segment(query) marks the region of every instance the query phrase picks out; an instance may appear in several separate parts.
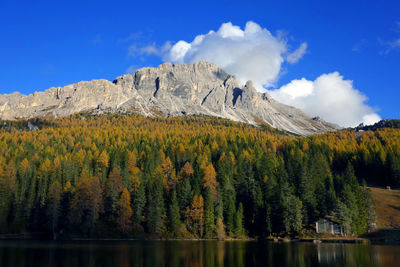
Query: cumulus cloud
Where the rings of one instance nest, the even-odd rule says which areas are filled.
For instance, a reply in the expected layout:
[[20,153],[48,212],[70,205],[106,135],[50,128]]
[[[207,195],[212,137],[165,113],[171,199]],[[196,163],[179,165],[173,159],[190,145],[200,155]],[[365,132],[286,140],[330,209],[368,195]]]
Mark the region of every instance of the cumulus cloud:
[[[165,61],[176,63],[191,63],[206,60],[218,65],[229,73],[235,75],[242,84],[251,79],[259,91],[264,91],[268,88],[274,88],[282,71],[282,67],[284,63],[292,64],[296,63],[307,53],[308,45],[305,41],[294,51],[289,49],[290,45],[282,32],[278,32],[274,36],[270,31],[254,22],[250,21],[245,24],[244,29],[230,22],[222,24],[216,32],[212,30],[207,33],[198,35],[191,41],[181,40],[173,44],[167,42],[162,46],[152,45],[141,47],[132,46],[130,54],[149,55],[158,55]],[[352,81],[344,80],[338,72],[320,75],[314,82],[303,78],[299,80],[294,80],[278,89],[270,91],[271,95],[279,101],[299,108],[314,116],[319,116],[328,121],[344,126],[355,126],[362,122],[369,124],[376,122],[381,118],[364,102],[368,99],[353,87]]]
[[307,44],[303,43],[299,48],[292,53],[288,53],[287,42],[278,36],[274,36],[271,32],[254,22],[248,21],[243,30],[238,26],[234,25],[230,22],[222,24],[217,31],[210,31],[205,34],[197,35],[190,43],[182,40],[177,42],[163,54],[163,60],[176,63],[190,63],[205,60],[212,62],[218,65],[228,72],[235,75],[242,84],[251,79],[259,90],[263,90],[263,86],[268,87],[273,86],[278,79],[282,65],[286,60],[291,63],[297,62],[304,54],[307,48]]
[[300,80],[294,80],[278,89],[269,92],[273,98],[283,103],[297,107],[309,114],[315,116],[319,116],[326,120],[346,127],[351,126],[356,126],[361,123],[368,124],[372,124],[380,120],[379,115],[370,107],[365,104],[367,97],[353,87],[353,82],[349,80],[345,80],[337,71],[329,74],[324,74],[318,77],[315,81],[311,81],[304,78]]

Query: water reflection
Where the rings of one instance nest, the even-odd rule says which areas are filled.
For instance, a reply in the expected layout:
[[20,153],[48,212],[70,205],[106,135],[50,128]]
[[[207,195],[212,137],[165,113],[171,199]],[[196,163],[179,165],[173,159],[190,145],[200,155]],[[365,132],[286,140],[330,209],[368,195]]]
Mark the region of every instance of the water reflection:
[[226,242],[212,241],[73,241],[63,242],[41,241],[0,241],[0,266],[113,266],[244,266],[354,266],[399,266],[400,260],[400,246],[341,244],[285,243],[230,241]]

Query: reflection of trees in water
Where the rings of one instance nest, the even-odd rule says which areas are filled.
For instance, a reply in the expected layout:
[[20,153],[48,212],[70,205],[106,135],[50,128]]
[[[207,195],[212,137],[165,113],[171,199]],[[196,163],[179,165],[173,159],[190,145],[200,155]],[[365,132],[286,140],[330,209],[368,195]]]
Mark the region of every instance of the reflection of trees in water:
[[24,241],[0,241],[0,266],[44,266],[94,266],[188,266],[230,266],[276,266],[280,267],[293,266],[385,266],[398,266],[400,259],[400,246],[392,246],[351,244],[339,244],[287,243],[228,241],[224,242],[218,241],[76,241],[72,242]]
[[398,266],[400,261],[400,248],[398,247],[377,245],[351,244],[317,244],[318,263],[327,266],[394,266]]
[[330,264],[334,263],[343,262],[344,254],[343,248],[341,245],[333,244],[318,244],[317,247],[318,262],[321,264]]

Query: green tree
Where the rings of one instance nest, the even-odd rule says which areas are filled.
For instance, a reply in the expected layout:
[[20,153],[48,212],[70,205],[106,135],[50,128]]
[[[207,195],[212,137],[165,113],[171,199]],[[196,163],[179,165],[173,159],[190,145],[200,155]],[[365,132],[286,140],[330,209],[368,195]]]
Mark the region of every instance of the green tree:
[[141,182],[133,198],[133,209],[134,213],[133,217],[133,221],[136,226],[139,226],[143,221],[143,215],[145,207],[147,202],[146,195],[146,184],[147,183]]
[[160,234],[163,232],[165,224],[164,223],[164,210],[163,187],[163,180],[162,173],[156,169],[153,175],[153,181],[150,182],[149,188],[147,196],[148,202],[148,206],[147,225],[149,233],[154,234]]
[[210,189],[207,189],[205,194],[205,198],[204,217],[204,233],[206,238],[210,238],[213,237],[215,230],[215,222],[214,207],[212,194]]
[[92,235],[94,231],[96,223],[99,217],[99,214],[102,208],[102,198],[100,180],[96,177],[91,177],[88,170],[84,169],[81,174],[77,184],[75,188],[75,192],[71,202],[71,205],[69,218],[72,224],[80,231],[84,234]]
[[104,206],[106,217],[111,222],[117,215],[119,198],[121,193],[123,189],[123,184],[122,177],[120,173],[119,169],[115,168],[110,172],[110,174],[107,179],[105,187],[105,193]]
[[235,236],[239,238],[241,238],[245,236],[245,232],[243,224],[244,213],[243,212],[243,207],[242,203],[239,203],[239,205],[237,211],[235,215]]
[[47,206],[47,215],[49,219],[49,222],[53,236],[53,240],[57,239],[58,233],[58,223],[61,211],[61,205],[62,189],[61,185],[57,180],[50,185],[47,201],[48,201]]
[[183,216],[185,211],[186,207],[189,207],[193,198],[193,195],[190,182],[188,178],[187,180],[186,178],[182,180],[182,182],[177,185],[177,195],[179,206],[181,212],[181,216]]
[[179,229],[180,231],[181,222],[180,218],[179,207],[176,195],[176,191],[174,189],[171,194],[171,198],[168,211],[169,225],[170,232],[172,233],[174,237],[178,237],[180,236]]
[[337,207],[335,211],[337,218],[340,220],[344,233],[347,234],[351,233],[352,215],[351,211],[344,203],[339,200],[337,203]]
[[299,232],[302,228],[302,204],[301,200],[297,197],[291,194],[289,194],[286,198],[285,208],[287,209],[285,213],[284,219],[284,223],[286,231],[289,232],[293,231],[294,232]]

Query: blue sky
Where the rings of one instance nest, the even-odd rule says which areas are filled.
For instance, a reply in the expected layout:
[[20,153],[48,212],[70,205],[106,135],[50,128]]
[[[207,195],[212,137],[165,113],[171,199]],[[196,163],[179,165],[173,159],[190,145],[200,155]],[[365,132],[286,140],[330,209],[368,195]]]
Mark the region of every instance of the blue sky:
[[253,21],[263,28],[267,29],[276,37],[284,35],[287,49],[293,51],[303,43],[307,43],[307,51],[296,64],[283,63],[280,69],[279,79],[273,85],[278,88],[302,77],[313,82],[323,74],[328,74],[337,71],[344,80],[353,80],[352,86],[370,98],[365,104],[371,107],[383,118],[400,118],[399,100],[400,96],[400,1],[340,1],[187,1],[18,1],[0,0],[0,93],[10,93],[16,91],[27,93],[44,90],[52,86],[62,86],[84,80],[103,78],[111,80],[132,68],[147,66],[156,66],[162,62],[162,56],[151,53],[137,53],[132,56],[132,47],[141,48],[148,46],[161,47],[168,40],[172,45],[181,40],[191,42],[195,36],[219,29],[222,23],[230,22],[244,29],[247,21]]

